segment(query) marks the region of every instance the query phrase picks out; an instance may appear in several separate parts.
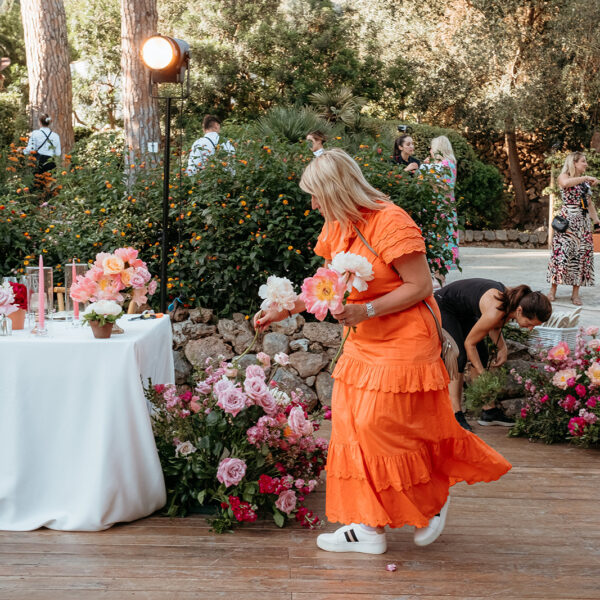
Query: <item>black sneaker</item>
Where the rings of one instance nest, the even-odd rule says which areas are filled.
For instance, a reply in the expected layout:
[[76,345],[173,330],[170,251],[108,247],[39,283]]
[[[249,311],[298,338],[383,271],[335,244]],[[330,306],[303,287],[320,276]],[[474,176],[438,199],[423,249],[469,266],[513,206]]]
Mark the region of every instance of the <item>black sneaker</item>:
[[463,412],[462,411],[458,411],[454,413],[454,415],[457,421],[464,429],[468,431],[472,431],[472,428],[467,421],[465,416]]
[[483,426],[496,425],[507,427],[511,427],[515,424],[514,420],[504,414],[504,412],[498,406],[491,409],[483,409],[480,418],[478,419],[478,423]]

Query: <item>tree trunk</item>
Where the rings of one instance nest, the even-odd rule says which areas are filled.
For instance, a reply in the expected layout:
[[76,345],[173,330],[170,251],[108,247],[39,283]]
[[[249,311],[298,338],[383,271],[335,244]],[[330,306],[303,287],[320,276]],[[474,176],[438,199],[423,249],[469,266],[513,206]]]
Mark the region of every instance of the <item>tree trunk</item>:
[[526,193],[524,179],[518,154],[514,121],[510,118],[505,119],[505,144],[508,161],[510,175],[515,196],[517,216],[520,224],[524,223],[529,207],[529,201]]
[[21,14],[24,32],[29,89],[29,101],[33,129],[39,127],[39,116],[46,112],[52,119],[51,127],[60,136],[62,153],[68,153],[74,142],[72,115],[72,90],[65,10],[63,0],[21,0]]
[[160,142],[159,116],[157,100],[152,97],[149,84],[150,74],[141,59],[141,47],[145,39],[156,33],[158,17],[156,0],[121,0],[121,11],[122,55],[121,59],[122,75],[122,101],[124,125],[126,167],[131,179],[136,168],[150,157],[154,163],[155,154],[148,154],[148,142]]

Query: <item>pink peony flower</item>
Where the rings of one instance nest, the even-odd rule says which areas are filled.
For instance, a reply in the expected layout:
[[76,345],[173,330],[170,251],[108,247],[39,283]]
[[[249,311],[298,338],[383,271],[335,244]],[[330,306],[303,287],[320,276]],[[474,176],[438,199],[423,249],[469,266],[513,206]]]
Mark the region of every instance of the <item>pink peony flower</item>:
[[289,489],[282,492],[275,503],[276,507],[281,511],[289,515],[296,507],[297,499],[295,491]]
[[103,269],[95,266],[93,266],[86,272],[85,277],[90,279],[95,282],[98,282],[104,276],[104,272]]
[[587,347],[592,350],[598,350],[600,347],[600,339],[592,339],[587,342]]
[[123,262],[131,264],[138,256],[138,251],[130,247],[125,248],[119,248],[114,251],[114,254],[120,258]]
[[15,303],[14,293],[12,287],[9,282],[5,282],[4,284],[0,285],[0,314],[8,315],[12,313],[17,311],[19,308]]
[[157,283],[156,280],[151,280],[148,285],[148,292],[147,290],[148,295],[153,295],[156,291],[157,287]]
[[571,380],[575,381],[579,376],[576,371],[576,370],[572,368],[568,368],[556,372],[552,378],[552,383],[557,387],[564,390],[570,385],[569,382]]
[[339,312],[341,307],[345,292],[345,284],[343,280],[336,271],[322,267],[317,270],[315,276],[305,279],[302,285],[302,292],[299,297],[304,301],[307,311],[314,314],[317,319],[321,321],[325,319],[328,311]]
[[145,281],[143,277],[138,273],[133,273],[129,279],[129,283],[128,287],[131,287],[135,289],[139,289],[144,288],[145,284]]
[[133,289],[132,296],[131,300],[139,306],[144,305],[147,301],[146,290],[143,286],[142,288]]
[[103,265],[103,261],[107,258],[112,256],[112,254],[104,252],[101,252],[96,255],[96,259],[94,263],[94,266],[100,269],[104,272]]
[[594,361],[584,373],[589,377],[591,384],[596,385],[600,385],[600,362]]
[[145,266],[142,266],[137,268],[137,274],[141,279],[143,283],[141,285],[145,284],[151,280],[151,275],[148,270]]
[[548,351],[548,359],[553,360],[562,361],[568,358],[570,353],[570,349],[567,343],[562,341]]
[[220,463],[217,472],[217,478],[219,482],[225,484],[226,488],[232,486],[239,484],[245,475],[246,471],[246,465],[245,461],[235,458],[225,458]]
[[89,301],[95,296],[98,287],[96,282],[90,278],[79,275],[76,279],[75,283],[71,286],[70,297],[78,303],[84,303]]
[[585,335],[592,336],[596,337],[595,336],[599,334],[600,328],[597,326],[591,326],[585,329]]
[[271,359],[269,355],[263,352],[259,352],[257,355],[257,360],[266,368],[270,367],[271,361]]
[[292,431],[298,435],[311,435],[313,432],[313,425],[305,416],[304,411],[301,407],[295,406],[290,411],[288,418],[288,423]]

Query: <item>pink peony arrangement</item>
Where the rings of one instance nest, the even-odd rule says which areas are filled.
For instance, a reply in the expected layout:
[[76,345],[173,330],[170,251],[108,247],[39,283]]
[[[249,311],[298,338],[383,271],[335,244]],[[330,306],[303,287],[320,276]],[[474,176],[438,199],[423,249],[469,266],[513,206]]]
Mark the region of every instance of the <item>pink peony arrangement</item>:
[[19,307],[16,302],[13,288],[9,282],[4,282],[0,287],[0,314],[8,315],[12,313],[17,311]]
[[[243,370],[239,362],[214,364],[209,360],[192,389],[181,393],[174,385],[158,385],[148,390],[148,397],[154,407],[153,424],[157,446],[167,482],[169,514],[173,516],[185,514],[199,505],[212,505],[218,512],[212,523],[214,531],[222,532],[244,522],[253,522],[260,518],[272,518],[280,527],[293,518],[305,527],[314,527],[320,520],[304,506],[305,499],[317,486],[326,458],[328,442],[314,436],[324,415],[322,410],[310,414],[300,392],[283,390],[269,377],[271,360],[265,355]],[[280,354],[274,364],[285,364],[288,355]]]
[[[594,446],[600,442],[600,344],[596,338],[599,330],[596,326],[580,330],[577,337],[575,351],[571,350],[566,342],[561,342],[549,350],[540,350],[538,360],[544,364],[543,368],[533,368],[524,375],[511,371],[514,379],[524,387],[528,400],[512,430],[512,435],[526,435],[531,438],[539,438],[549,443],[570,439],[583,445]],[[592,336],[592,340],[586,340],[584,336]]]
[[117,248],[112,254],[103,252],[97,254],[91,269],[83,276],[79,275],[71,288],[70,293],[71,298],[79,303],[94,302],[101,300],[110,300],[122,303],[128,298],[139,306],[147,302],[147,297],[155,293],[157,286],[156,281],[152,279],[145,262],[138,257],[138,251],[132,248]]

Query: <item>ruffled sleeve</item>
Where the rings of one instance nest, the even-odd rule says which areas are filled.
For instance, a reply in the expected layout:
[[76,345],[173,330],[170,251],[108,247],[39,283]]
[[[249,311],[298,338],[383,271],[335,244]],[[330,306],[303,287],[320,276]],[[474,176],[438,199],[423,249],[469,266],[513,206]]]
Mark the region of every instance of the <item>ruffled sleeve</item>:
[[399,207],[392,205],[390,207],[380,211],[372,238],[375,242],[374,247],[382,260],[387,264],[404,255],[415,252],[426,253],[425,243],[421,231],[409,215]]

